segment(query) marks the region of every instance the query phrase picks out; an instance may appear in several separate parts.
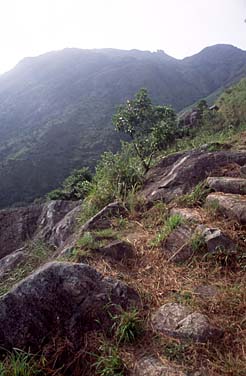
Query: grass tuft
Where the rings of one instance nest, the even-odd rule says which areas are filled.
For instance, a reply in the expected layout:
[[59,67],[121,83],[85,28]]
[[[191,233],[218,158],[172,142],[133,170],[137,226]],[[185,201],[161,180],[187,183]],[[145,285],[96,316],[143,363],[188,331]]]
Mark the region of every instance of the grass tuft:
[[202,183],[197,184],[193,191],[191,193],[187,194],[186,194],[177,199],[177,203],[183,206],[189,207],[202,206],[204,203],[207,196],[210,192],[210,188],[206,187],[205,183],[204,182],[200,182]]
[[44,375],[43,371],[42,370],[37,363],[34,356],[32,354],[24,352],[20,350],[15,349],[13,352],[8,354],[5,358],[0,364],[0,375],[3,376],[29,376]]
[[179,226],[184,222],[184,219],[178,214],[174,214],[167,219],[164,226],[162,228],[157,234],[154,239],[150,242],[150,245],[156,247],[163,243],[166,239],[171,233],[171,232]]
[[143,322],[138,311],[134,309],[130,311],[125,311],[123,312],[119,315],[113,316],[114,323],[113,328],[116,327],[115,333],[115,337],[118,345],[125,343],[133,343],[140,337],[143,332]]
[[125,367],[123,362],[120,356],[119,357],[118,349],[114,346],[109,345],[106,343],[102,344],[99,349],[101,353],[101,354],[97,356],[97,360],[94,364],[96,375],[105,376],[124,376],[125,374]]

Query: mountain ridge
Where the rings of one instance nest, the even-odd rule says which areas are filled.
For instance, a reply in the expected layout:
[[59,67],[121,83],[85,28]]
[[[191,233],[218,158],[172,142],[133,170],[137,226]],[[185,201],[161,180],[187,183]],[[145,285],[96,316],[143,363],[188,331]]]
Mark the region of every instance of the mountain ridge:
[[230,45],[217,45],[208,48],[193,56],[180,60],[173,58],[162,52],[148,52],[136,50],[127,51],[111,49],[93,50],[67,49],[49,52],[38,57],[24,59],[13,69],[0,77],[0,208],[19,202],[28,202],[52,189],[57,187],[74,168],[85,166],[94,167],[101,153],[106,150],[116,151],[120,146],[120,138],[111,125],[111,118],[118,105],[134,95],[142,87],[147,87],[154,104],[170,104],[178,111],[200,99],[236,81],[246,74],[246,52]]

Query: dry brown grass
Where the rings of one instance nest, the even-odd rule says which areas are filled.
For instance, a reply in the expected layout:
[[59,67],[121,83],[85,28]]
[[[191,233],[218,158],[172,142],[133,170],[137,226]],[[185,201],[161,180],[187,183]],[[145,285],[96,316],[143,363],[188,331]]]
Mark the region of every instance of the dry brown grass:
[[[138,291],[142,301],[142,306],[140,314],[144,324],[144,333],[134,344],[118,346],[118,352],[132,375],[136,359],[143,355],[155,355],[164,363],[172,363],[184,370],[191,372],[195,370],[204,370],[204,375],[213,376],[245,376],[246,328],[246,278],[245,271],[237,258],[224,260],[223,255],[207,257],[202,253],[198,253],[185,263],[178,265],[168,262],[163,251],[157,247],[150,247],[150,240],[154,238],[167,218],[167,208],[160,204],[144,211],[131,213],[124,220],[112,219],[112,229],[117,232],[119,238],[128,240],[134,245],[136,254],[133,259],[118,262],[99,256],[89,258],[84,260],[104,275],[120,279]],[[194,309],[208,315],[212,323],[223,329],[225,333],[223,339],[213,343],[201,344],[190,342],[184,342],[154,333],[151,328],[150,319],[152,312],[165,303],[174,301],[187,304]],[[83,340],[83,345],[76,349],[65,339],[57,338],[45,348],[43,354],[47,360],[45,367],[45,374],[55,376],[72,376],[95,375],[95,369],[91,366],[95,361],[101,342],[115,346],[115,338],[108,338],[106,334],[91,332],[86,335]],[[198,208],[204,223],[212,227],[219,227],[238,243],[241,249],[245,249],[246,231],[233,222],[210,214],[204,208]],[[196,286],[209,285],[216,286],[218,292],[214,297],[203,298],[196,293]]]
[[[135,360],[142,354],[154,354],[166,362],[170,357],[166,356],[166,349],[173,348],[174,356],[170,358],[173,362],[187,370],[206,369],[206,375],[240,376],[244,375],[246,321],[244,316],[246,308],[245,273],[238,261],[225,263],[220,257],[205,258],[201,253],[182,265],[177,265],[169,263],[160,249],[156,248],[150,248],[149,243],[159,229],[163,222],[154,208],[147,212],[134,218],[129,218],[127,225],[123,230],[119,230],[121,238],[126,238],[134,244],[137,253],[134,259],[119,263],[101,258],[91,258],[88,262],[104,275],[119,278],[137,290],[142,299],[142,309],[141,314],[145,324],[145,335],[133,346],[124,346],[120,348],[120,353],[129,368],[133,369]],[[190,343],[184,347],[179,341],[163,336],[158,336],[152,332],[149,318],[152,312],[158,307],[170,301],[176,301],[190,305],[195,309],[209,316],[211,321],[225,331],[225,337],[217,343],[199,344]],[[209,226],[221,228],[236,241],[241,242],[240,238],[245,237],[244,229],[235,228],[234,223],[208,215],[205,210],[200,209],[203,219]],[[195,288],[201,285],[212,285],[218,287],[218,294],[212,298],[201,298],[195,292]]]

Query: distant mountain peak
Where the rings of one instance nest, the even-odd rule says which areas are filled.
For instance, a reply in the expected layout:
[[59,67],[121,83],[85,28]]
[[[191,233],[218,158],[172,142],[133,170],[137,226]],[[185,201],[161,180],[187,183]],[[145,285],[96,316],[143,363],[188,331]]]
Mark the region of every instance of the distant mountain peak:
[[229,45],[218,45],[205,48],[197,54],[182,60],[175,59],[161,50],[153,51],[106,49],[88,49],[68,48],[58,51],[52,51],[36,57],[25,58],[12,70],[0,76],[0,207],[19,202],[29,201],[57,187],[70,173],[72,169],[84,166],[94,167],[102,152],[109,150],[116,151],[120,146],[120,136],[113,129],[111,120],[117,106],[133,96],[142,87],[147,88],[154,104],[170,104],[178,111],[202,98],[220,91],[246,74],[246,52]]

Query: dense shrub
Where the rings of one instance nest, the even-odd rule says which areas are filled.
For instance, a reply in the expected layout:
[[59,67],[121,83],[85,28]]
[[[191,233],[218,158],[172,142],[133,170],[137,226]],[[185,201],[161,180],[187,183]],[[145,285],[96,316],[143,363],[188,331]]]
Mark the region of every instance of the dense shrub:
[[71,175],[66,178],[62,185],[62,188],[54,190],[48,193],[47,197],[52,200],[59,200],[57,199],[66,200],[75,200],[82,199],[86,196],[89,191],[91,187],[91,182],[92,176],[88,168],[84,168],[73,171]]

